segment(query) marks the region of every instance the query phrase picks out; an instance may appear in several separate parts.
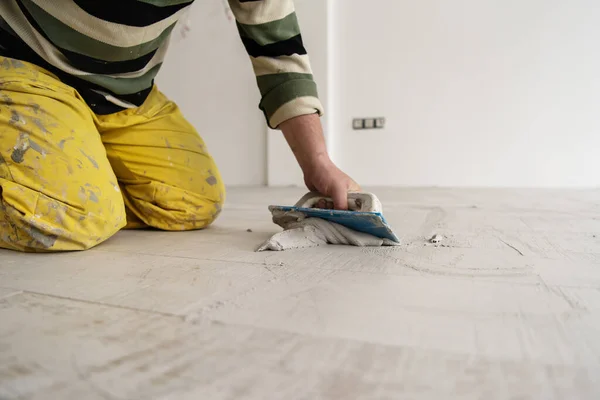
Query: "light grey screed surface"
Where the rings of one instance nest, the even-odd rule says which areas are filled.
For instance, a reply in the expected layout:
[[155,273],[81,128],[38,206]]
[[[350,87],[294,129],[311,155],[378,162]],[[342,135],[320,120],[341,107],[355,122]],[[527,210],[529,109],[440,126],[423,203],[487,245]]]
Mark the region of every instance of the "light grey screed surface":
[[[269,221],[268,204],[293,204],[304,192],[299,189],[230,189],[226,210],[212,229],[187,233],[126,231],[90,252],[53,255],[26,255],[0,250],[0,399],[286,399],[600,399],[600,190],[564,191],[557,190],[373,189],[383,202],[386,217],[404,241],[401,247],[369,249],[333,246],[286,252],[255,253],[253,249],[279,229]],[[435,232],[446,238],[436,246],[426,242]]]

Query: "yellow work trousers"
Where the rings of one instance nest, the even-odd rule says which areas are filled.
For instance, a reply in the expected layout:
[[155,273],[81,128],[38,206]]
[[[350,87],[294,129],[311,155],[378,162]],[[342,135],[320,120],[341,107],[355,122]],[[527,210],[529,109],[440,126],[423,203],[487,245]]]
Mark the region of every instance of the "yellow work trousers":
[[176,105],[155,88],[141,107],[107,115],[96,115],[86,104],[76,90],[57,79],[53,74],[32,64],[13,59],[0,57],[0,248],[32,252],[84,250],[103,242],[121,229],[150,227],[170,231],[201,229],[212,223],[220,212],[225,196],[224,186],[215,164],[199,134],[185,119]]

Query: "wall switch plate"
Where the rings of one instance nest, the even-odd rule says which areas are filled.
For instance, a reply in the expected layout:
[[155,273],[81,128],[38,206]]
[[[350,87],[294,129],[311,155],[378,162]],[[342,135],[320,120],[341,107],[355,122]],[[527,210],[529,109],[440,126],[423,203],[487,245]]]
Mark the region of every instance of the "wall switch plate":
[[375,128],[382,129],[385,127],[385,118],[381,117],[375,119]]
[[371,118],[366,118],[368,119],[364,119],[364,128],[367,129],[374,129],[375,127],[375,120]]

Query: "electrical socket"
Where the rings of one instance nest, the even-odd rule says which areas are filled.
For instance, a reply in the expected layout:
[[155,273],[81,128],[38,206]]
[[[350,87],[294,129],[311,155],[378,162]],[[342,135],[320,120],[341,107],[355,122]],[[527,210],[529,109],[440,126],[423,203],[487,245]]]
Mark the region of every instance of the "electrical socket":
[[353,119],[352,125],[354,130],[371,129],[383,129],[385,126],[385,118],[381,117],[375,118],[357,118]]

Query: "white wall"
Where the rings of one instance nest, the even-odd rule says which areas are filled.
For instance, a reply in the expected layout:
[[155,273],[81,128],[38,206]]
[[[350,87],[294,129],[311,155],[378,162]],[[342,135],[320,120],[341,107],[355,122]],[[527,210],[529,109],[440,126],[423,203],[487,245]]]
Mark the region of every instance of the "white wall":
[[[596,0],[380,0],[296,0],[297,10],[327,115],[324,120],[330,151],[339,165],[364,185],[467,186],[598,186],[600,166],[600,46],[600,3]],[[222,0],[198,0],[192,8],[192,28],[186,39],[175,39],[158,83],[161,88],[176,101],[206,140],[229,186],[269,183],[275,185],[302,184],[301,174],[280,133],[267,130],[258,106],[259,96],[248,58],[240,42],[233,21],[227,21]],[[352,131],[352,117],[386,116],[387,129],[378,131]]]
[[190,29],[184,39],[180,34],[181,28],[173,35],[167,59],[157,79],[158,86],[181,107],[184,114],[197,129],[206,142],[209,150],[216,161],[227,185],[258,185],[266,183],[266,127],[262,113],[258,108],[260,96],[249,59],[239,37],[234,20],[228,20],[223,0],[198,0],[191,8]]
[[[335,82],[335,142],[341,165],[363,185],[524,186],[591,186],[600,184],[600,2],[596,0],[409,0],[337,0],[335,4],[334,18],[335,44],[332,48],[336,65]],[[387,116],[387,129],[380,131],[351,131],[352,116]]]

